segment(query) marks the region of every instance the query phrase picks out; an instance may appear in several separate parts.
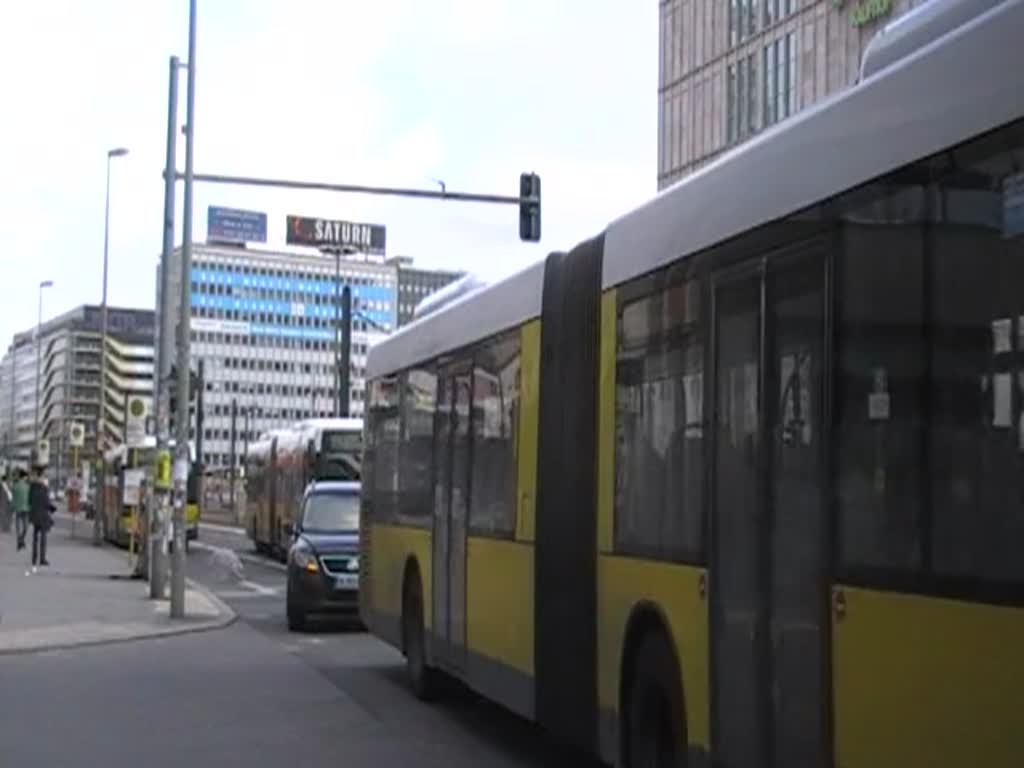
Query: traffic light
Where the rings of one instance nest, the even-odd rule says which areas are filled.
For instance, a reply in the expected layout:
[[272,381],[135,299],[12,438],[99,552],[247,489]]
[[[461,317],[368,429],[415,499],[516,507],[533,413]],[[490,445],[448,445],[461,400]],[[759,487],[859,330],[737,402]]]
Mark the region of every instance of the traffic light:
[[539,242],[541,235],[541,184],[540,177],[534,173],[523,173],[520,177],[520,198],[527,199],[520,202],[519,215],[519,235],[521,240],[529,242]]
[[[168,387],[169,409],[169,414],[172,420],[175,418],[177,411],[177,369],[175,365],[172,365],[169,377]],[[190,407],[196,402],[197,394],[199,390],[199,379],[195,371],[189,369],[189,403]]]

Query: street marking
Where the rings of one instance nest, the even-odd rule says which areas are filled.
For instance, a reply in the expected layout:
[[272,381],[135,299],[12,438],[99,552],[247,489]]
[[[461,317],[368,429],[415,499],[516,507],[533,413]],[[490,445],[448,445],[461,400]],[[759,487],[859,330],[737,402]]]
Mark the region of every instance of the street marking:
[[271,587],[263,585],[247,580],[240,580],[237,586],[243,589],[237,589],[215,590],[215,594],[222,599],[249,599],[275,597],[279,597],[282,593],[284,587]]
[[242,580],[239,584],[265,596],[276,596],[279,592],[279,588],[273,587],[269,587],[247,580]]
[[241,527],[224,525],[200,521],[199,525],[200,531],[207,529],[214,532],[237,535],[238,536],[244,537],[248,535],[246,529]]

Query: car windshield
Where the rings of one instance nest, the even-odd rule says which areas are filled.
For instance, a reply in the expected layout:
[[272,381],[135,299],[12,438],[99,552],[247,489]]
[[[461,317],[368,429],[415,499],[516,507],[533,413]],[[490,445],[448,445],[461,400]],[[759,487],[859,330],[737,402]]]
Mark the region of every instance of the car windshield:
[[315,532],[357,531],[359,526],[359,512],[360,498],[358,494],[350,492],[340,492],[336,493],[316,493],[306,498],[302,521],[303,530]]

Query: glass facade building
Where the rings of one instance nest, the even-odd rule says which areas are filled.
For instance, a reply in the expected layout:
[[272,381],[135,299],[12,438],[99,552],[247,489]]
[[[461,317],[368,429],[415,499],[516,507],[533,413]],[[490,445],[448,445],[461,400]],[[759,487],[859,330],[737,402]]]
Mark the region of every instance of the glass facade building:
[[856,81],[863,51],[874,34],[889,21],[926,0],[660,0],[658,186],[661,190],[716,158],[725,151]]

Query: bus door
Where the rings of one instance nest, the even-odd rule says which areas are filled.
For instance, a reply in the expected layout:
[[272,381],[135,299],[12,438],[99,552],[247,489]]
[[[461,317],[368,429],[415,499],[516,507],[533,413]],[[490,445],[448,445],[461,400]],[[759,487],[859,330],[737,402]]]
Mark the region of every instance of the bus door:
[[457,372],[451,370],[439,376],[437,398],[435,460],[436,465],[433,539],[433,641],[432,652],[435,663],[460,670],[464,664],[466,625],[466,538],[469,484],[469,453],[471,394],[471,377],[469,371]]
[[827,536],[824,472],[827,440],[823,432],[825,311],[824,246],[762,260],[755,268],[714,279],[714,327],[715,434],[711,553],[712,739],[716,765],[735,768],[830,765],[829,710]]

